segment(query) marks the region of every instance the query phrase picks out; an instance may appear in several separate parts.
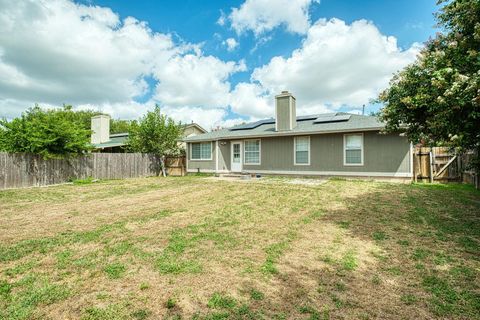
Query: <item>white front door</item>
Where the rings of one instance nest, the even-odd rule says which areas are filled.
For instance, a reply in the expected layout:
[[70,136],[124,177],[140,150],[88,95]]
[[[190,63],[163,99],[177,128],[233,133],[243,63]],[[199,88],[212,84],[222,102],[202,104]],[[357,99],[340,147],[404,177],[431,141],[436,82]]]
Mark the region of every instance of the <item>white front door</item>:
[[242,151],[241,153],[242,147],[242,142],[240,141],[233,141],[231,145],[231,171],[234,172],[241,172],[242,170]]

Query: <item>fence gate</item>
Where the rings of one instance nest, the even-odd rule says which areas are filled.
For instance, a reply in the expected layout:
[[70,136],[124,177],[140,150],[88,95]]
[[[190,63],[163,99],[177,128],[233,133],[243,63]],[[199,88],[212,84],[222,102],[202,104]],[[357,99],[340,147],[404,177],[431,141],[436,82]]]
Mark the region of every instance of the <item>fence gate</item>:
[[423,180],[427,180],[431,182],[436,181],[461,181],[462,177],[462,163],[461,158],[454,153],[450,152],[449,148],[437,147],[430,148],[424,147],[418,147],[415,149],[414,164],[414,181]]

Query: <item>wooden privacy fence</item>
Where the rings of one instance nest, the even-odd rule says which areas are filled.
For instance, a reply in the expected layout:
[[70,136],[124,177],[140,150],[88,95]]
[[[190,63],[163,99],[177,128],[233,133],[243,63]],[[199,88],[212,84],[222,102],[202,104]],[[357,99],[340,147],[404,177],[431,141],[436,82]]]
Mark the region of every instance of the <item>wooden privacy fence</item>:
[[[480,178],[478,174],[471,168],[466,168],[462,174],[462,182],[472,184],[478,189],[480,189]],[[476,154],[472,151],[463,155],[461,159],[461,164],[466,167],[467,167],[469,163],[471,163]],[[478,152],[477,155],[478,157]]]
[[186,158],[184,157],[167,157],[165,161],[165,164],[167,168],[167,175],[172,176],[184,176],[186,173]]
[[414,173],[413,177],[414,181],[439,181],[443,182],[454,181],[470,183],[474,184],[478,189],[478,178],[474,172],[466,169],[469,162],[473,154],[470,153],[458,155],[450,151],[450,149],[442,147],[416,147],[413,160]]
[[[52,159],[44,160],[40,156],[31,154],[16,154],[0,153],[0,189],[29,187],[34,186],[43,186],[64,183],[76,179],[84,179],[90,177],[97,179],[117,179],[152,176],[161,174],[160,159],[158,156],[150,154],[132,153],[94,153],[83,156],[67,159]],[[180,170],[176,167],[167,169],[173,176],[179,172],[183,175],[184,169]],[[176,164],[181,165],[185,160],[178,160]],[[170,158],[169,163],[176,162]]]

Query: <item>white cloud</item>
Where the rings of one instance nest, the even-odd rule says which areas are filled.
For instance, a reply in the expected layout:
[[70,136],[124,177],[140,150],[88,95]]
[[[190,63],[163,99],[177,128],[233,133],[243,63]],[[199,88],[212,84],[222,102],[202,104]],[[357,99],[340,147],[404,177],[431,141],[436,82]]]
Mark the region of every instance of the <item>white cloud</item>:
[[[230,20],[232,28],[239,34],[251,30],[256,36],[269,31],[283,24],[289,32],[303,34],[308,30],[310,23],[309,13],[308,11],[311,4],[320,1],[314,0],[247,0],[238,8],[233,8],[228,18]],[[222,15],[219,20],[225,24],[225,17]]]
[[[0,118],[5,118],[10,120],[20,115],[24,111],[28,108],[32,107],[36,104],[31,101],[25,100],[21,100],[6,98],[0,98]],[[58,105],[42,104],[41,106],[44,108],[51,109],[59,106]]]
[[224,26],[226,22],[227,18],[227,17],[222,9],[220,12],[220,16],[218,20],[217,19],[217,24],[221,26]]
[[230,100],[230,104],[234,112],[239,114],[246,115],[255,118],[261,118],[270,117],[274,115],[273,96],[268,94],[262,87],[254,83],[239,83],[232,92]]
[[236,40],[237,39],[231,38],[229,38],[224,41],[223,42],[223,43],[227,48],[228,51],[232,51],[236,49],[237,48],[239,44]]
[[240,118],[228,119],[224,119],[228,112],[223,108],[219,108],[207,109],[200,107],[170,107],[166,106],[161,109],[165,113],[177,121],[188,124],[194,119],[196,123],[197,123],[207,130],[209,131],[213,129],[229,127],[241,123],[246,121]]
[[98,104],[92,104],[88,103],[76,105],[75,104],[74,109],[79,110],[97,110],[106,113],[110,115],[114,118],[121,119],[135,119],[144,114],[148,111],[153,109],[155,105],[155,101],[149,101],[146,103],[139,103],[131,100],[126,102],[110,103],[110,102]]
[[287,58],[279,56],[272,58],[268,64],[254,70],[252,74],[252,80],[260,83],[264,90],[277,93],[283,90],[290,90],[297,98],[297,107],[301,110],[323,110],[327,108],[337,108],[342,105],[359,106],[376,97],[380,90],[386,87],[392,74],[414,60],[419,49],[416,44],[407,50],[401,50],[398,46],[395,37],[389,37],[382,35],[372,23],[364,20],[356,21],[349,25],[338,19],[327,20],[321,19],[314,24],[309,30],[301,48],[297,49]]
[[[201,50],[202,44],[191,44],[173,40],[171,35],[153,32],[146,23],[130,17],[123,20],[109,8],[77,4],[68,0],[32,0],[18,1],[0,0],[0,108],[0,116],[14,117],[37,102],[44,106],[58,106],[65,102],[81,108],[96,109],[111,113],[114,117],[137,118],[156,103],[170,106],[171,110],[180,106],[201,106],[203,110],[224,108],[228,106],[230,87],[228,79],[231,74],[247,69],[244,62],[225,62],[213,56],[204,56]],[[142,103],[134,102],[135,97],[142,96],[150,90],[147,77],[159,81],[154,93],[157,99]],[[212,116],[212,121],[218,121],[219,112],[207,111],[184,115],[191,120],[205,122],[205,114]]]
[[125,101],[143,93],[146,88],[141,78],[148,73],[154,63],[160,63],[185,50],[180,46],[176,46],[169,35],[153,33],[144,22],[140,22],[131,17],[121,21],[109,8],[89,7],[62,0],[44,1],[16,1],[0,0],[0,26],[0,68],[6,76],[0,78],[0,95],[15,99],[24,99],[55,104],[66,102],[77,104],[87,100],[92,103],[113,102]]
[[164,104],[170,106],[199,106],[215,108],[226,107],[229,101],[230,84],[227,80],[232,73],[246,70],[245,62],[241,61],[238,63],[232,61],[226,62],[212,56],[202,56],[187,54],[188,55],[175,57],[154,70],[154,76],[158,78],[159,82],[156,88],[155,98]]
[[177,121],[181,121],[183,123],[190,123],[194,118],[196,123],[197,123],[207,130],[213,129],[217,126],[222,126],[224,118],[226,114],[226,110],[223,108],[211,108],[207,109],[200,107],[172,107],[166,106],[162,108],[162,112],[164,112]]
[[[37,102],[46,107],[59,106],[64,103],[83,108],[99,109],[121,118],[137,118],[158,102],[167,114],[184,122],[196,121],[206,128],[229,125],[244,121],[240,119],[225,119],[229,105],[232,111],[253,120],[273,116],[274,95],[282,90],[288,89],[296,96],[299,113],[316,113],[337,108],[341,105],[352,105],[360,107],[386,86],[392,74],[413,60],[418,50],[417,45],[405,51],[399,48],[394,37],[386,37],[369,21],[357,21],[349,25],[339,20],[320,20],[309,28],[308,8],[312,1],[284,1],[282,10],[277,17],[274,12],[282,3],[267,6],[265,1],[247,1],[238,9],[234,9],[229,17],[236,31],[252,30],[258,35],[283,23],[292,32],[307,32],[303,44],[288,57],[274,57],[265,65],[254,70],[250,82],[243,82],[231,87],[230,78],[233,74],[247,70],[245,61],[226,61],[202,53],[202,45],[174,41],[170,35],[153,32],[146,23],[130,17],[123,20],[108,8],[76,4],[67,0],[35,0],[16,1],[0,0],[0,117],[12,118]],[[144,103],[135,102],[135,97],[142,96],[147,92],[153,92],[152,99]],[[254,8],[259,10],[255,19],[247,18]],[[150,89],[149,78],[159,81],[155,87]],[[297,18],[287,20],[284,11]],[[225,45],[235,47],[234,42],[229,43],[227,38]]]

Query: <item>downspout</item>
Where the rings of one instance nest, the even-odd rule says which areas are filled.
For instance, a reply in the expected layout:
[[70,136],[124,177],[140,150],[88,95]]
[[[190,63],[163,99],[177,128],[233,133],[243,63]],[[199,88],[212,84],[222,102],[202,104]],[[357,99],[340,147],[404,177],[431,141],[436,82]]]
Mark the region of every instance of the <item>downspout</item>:
[[186,168],[185,169],[187,174],[188,172],[188,167],[189,155],[190,147],[190,143],[187,142],[186,144],[185,155],[185,164]]

